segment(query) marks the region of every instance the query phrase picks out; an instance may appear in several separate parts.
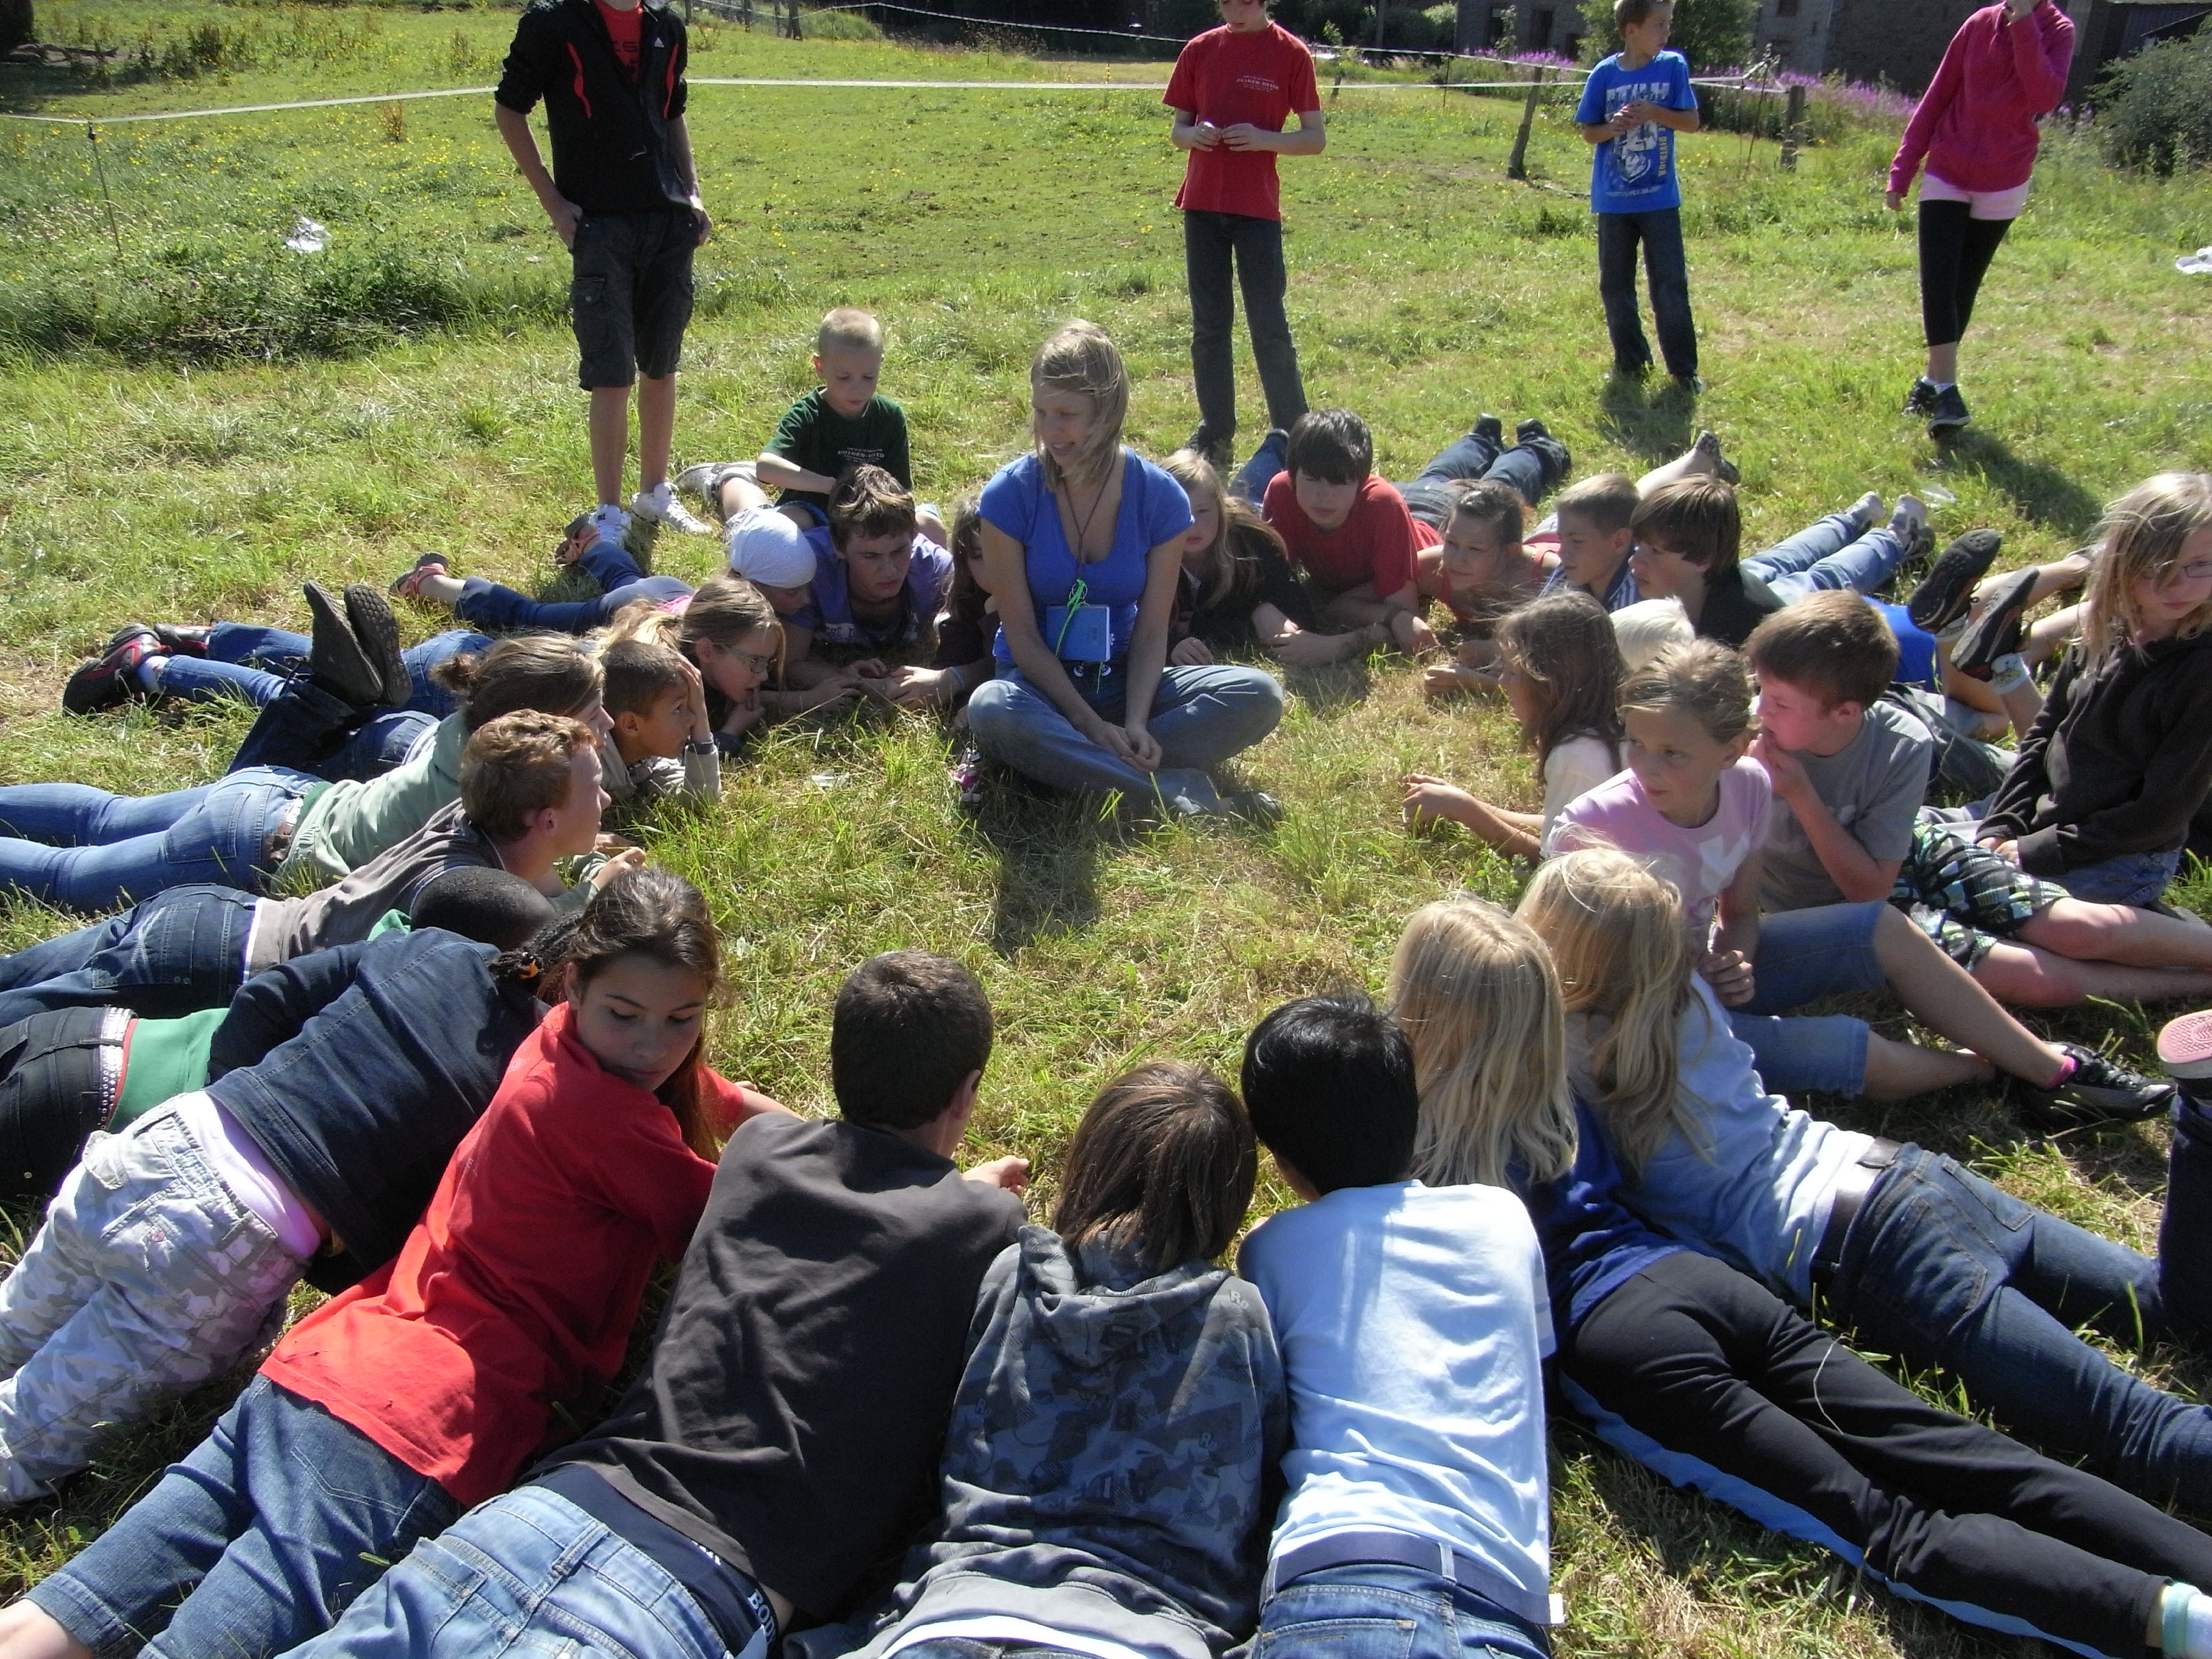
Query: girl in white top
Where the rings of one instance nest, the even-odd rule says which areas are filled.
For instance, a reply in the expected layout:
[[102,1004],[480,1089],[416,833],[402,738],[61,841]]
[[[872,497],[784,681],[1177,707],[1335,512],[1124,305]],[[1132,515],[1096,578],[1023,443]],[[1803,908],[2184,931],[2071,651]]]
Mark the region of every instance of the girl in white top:
[[1499,684],[1525,738],[1537,754],[1545,784],[1541,811],[1534,814],[1496,807],[1440,779],[1419,772],[1405,777],[1403,811],[1416,828],[1431,818],[1456,821],[1486,844],[1508,855],[1534,859],[1560,808],[1620,771],[1620,715],[1617,705],[1623,666],[1611,622],[1597,601],[1575,590],[1535,599],[1499,619],[1494,636],[1499,659]]

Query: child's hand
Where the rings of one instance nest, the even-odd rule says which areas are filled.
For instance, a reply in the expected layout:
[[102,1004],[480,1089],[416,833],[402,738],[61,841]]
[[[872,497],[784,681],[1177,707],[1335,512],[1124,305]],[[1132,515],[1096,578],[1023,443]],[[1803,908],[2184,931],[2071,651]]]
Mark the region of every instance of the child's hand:
[[1647,123],[1657,121],[1667,112],[1663,107],[1644,100],[1637,100],[1625,105],[1613,118],[1613,124],[1620,131],[1626,132]]
[[2020,856],[2016,840],[1994,836],[1983,840],[1979,844],[2014,866],[2019,865]]
[[646,854],[643,849],[632,846],[608,860],[593,872],[588,879],[594,890],[602,890],[619,876],[645,867]]
[[1467,821],[1478,804],[1470,793],[1428,775],[1408,774],[1401,781],[1404,790],[1401,809],[1408,825],[1418,830],[1437,820]]
[[1800,761],[1776,744],[1770,734],[1762,731],[1751,745],[1749,754],[1766,769],[1775,793],[1792,803],[1811,789],[1809,778]]
[[963,1179],[1019,1194],[1026,1191],[1030,1165],[1028,1159],[1017,1156],[1007,1156],[977,1165],[963,1172]]
[[1211,665],[1214,661],[1213,654],[1203,641],[1194,636],[1180,641],[1169,653],[1169,661],[1172,665],[1190,666]]
[[1392,638],[1410,655],[1419,655],[1438,648],[1438,641],[1433,631],[1424,619],[1411,611],[1395,611],[1390,617],[1389,627]]
[[565,198],[558,198],[545,209],[552,225],[564,246],[572,249],[576,231],[584,215],[579,205]]
[[711,741],[714,734],[714,728],[707,711],[708,698],[703,679],[696,665],[680,653],[676,653],[685,682],[685,696],[690,707],[695,711],[690,735],[693,742],[703,744]]
[[1905,193],[1900,191],[1890,190],[1886,191],[1886,203],[1889,211],[1897,212],[1902,210],[1905,199]]
[[1210,122],[1199,122],[1188,129],[1194,149],[1214,149],[1221,144],[1224,136],[1224,130]]
[[638,850],[638,844],[617,834],[602,832],[595,837],[593,851],[615,856],[627,851]]
[[1127,748],[1130,763],[1139,769],[1147,772],[1158,771],[1164,759],[1164,751],[1159,742],[1144,725],[1130,722],[1119,729]]
[[885,678],[892,673],[891,666],[880,659],[866,659],[849,663],[842,672],[845,676],[855,681]]
[[1468,690],[1479,681],[1473,670],[1455,663],[1425,667],[1422,676],[1421,688],[1425,695],[1431,697],[1454,695]]
[[1271,147],[1270,140],[1279,136],[1249,122],[1235,124],[1219,130],[1220,143],[1230,150],[1242,152],[1264,149]]
[[1289,666],[1321,666],[1340,660],[1343,653],[1342,635],[1322,634],[1302,629],[1294,629],[1270,644],[1271,653],[1280,661]]
[[1698,969],[1723,1006],[1738,1006],[1752,1000],[1755,988],[1753,965],[1739,951],[1730,950],[1706,952]]

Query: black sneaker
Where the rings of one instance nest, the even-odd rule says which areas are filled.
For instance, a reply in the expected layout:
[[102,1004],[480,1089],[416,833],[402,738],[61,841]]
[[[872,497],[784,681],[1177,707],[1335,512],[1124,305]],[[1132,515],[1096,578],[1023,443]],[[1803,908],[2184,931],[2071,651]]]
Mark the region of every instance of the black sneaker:
[[1225,471],[1233,463],[1233,429],[1218,433],[1202,422],[1189,434],[1184,447],[1204,458],[1218,471]]
[[1276,798],[1260,789],[1245,789],[1220,797],[1223,813],[1247,823],[1263,828],[1272,827],[1280,823],[1285,816],[1285,810]]
[[1935,437],[1961,429],[1969,425],[1972,418],[1963,396],[1955,384],[1935,392],[1933,403],[1927,417],[1929,436]]
[[380,668],[383,686],[382,702],[393,708],[404,708],[413,696],[412,679],[401,653],[399,627],[385,597],[368,583],[349,583],[343,592],[348,623],[364,655]]
[[1538,494],[1547,493],[1565,479],[1571,471],[1571,454],[1565,444],[1551,434],[1542,421],[1532,418],[1519,422],[1516,428],[1516,447],[1528,449],[1539,456],[1544,466]]
[[1485,411],[1479,416],[1471,430],[1471,435],[1486,443],[1493,451],[1500,450],[1504,447],[1503,425],[1499,416]]
[[1964,674],[1985,682],[1992,678],[1994,664],[2002,657],[2018,651],[2025,633],[2024,617],[2039,574],[2031,567],[2001,580],[1990,596],[1982,615],[1970,623],[1953,649],[1953,665]]
[[1991,529],[1975,529],[1960,535],[1943,552],[1927,575],[1911,592],[1906,606],[1911,621],[1930,633],[1940,632],[1966,612],[1975,584],[1982,578],[2002,545],[2002,534]]
[[1907,416],[1926,419],[1934,413],[1938,395],[1934,383],[1924,377],[1916,378],[1905,400],[1901,412]]
[[2015,1077],[2010,1085],[2013,1099],[2032,1126],[2042,1131],[2055,1131],[2110,1122],[2136,1121],[2166,1111],[2176,1092],[2173,1083],[2157,1081],[2080,1045],[2064,1042],[2058,1046],[2075,1061],[2075,1068],[2057,1085],[2050,1088],[2038,1087]]
[[[213,629],[209,625],[185,625],[155,623],[147,625],[155,635],[164,650],[170,654],[206,658]],[[139,625],[131,624],[110,641],[110,648],[121,641],[124,635]]]
[[306,582],[303,590],[311,614],[310,679],[316,686],[360,708],[381,704],[386,690],[382,665],[363,650],[338,604],[319,583]]
[[977,746],[971,742],[963,745],[948,769],[948,778],[954,789],[956,809],[963,814],[973,816],[980,811],[984,803],[987,786],[986,761]]
[[115,708],[135,698],[151,700],[139,684],[136,670],[147,657],[163,655],[158,638],[151,629],[136,623],[127,625],[112,638],[101,659],[81,664],[64,684],[61,705],[68,714],[83,715]]

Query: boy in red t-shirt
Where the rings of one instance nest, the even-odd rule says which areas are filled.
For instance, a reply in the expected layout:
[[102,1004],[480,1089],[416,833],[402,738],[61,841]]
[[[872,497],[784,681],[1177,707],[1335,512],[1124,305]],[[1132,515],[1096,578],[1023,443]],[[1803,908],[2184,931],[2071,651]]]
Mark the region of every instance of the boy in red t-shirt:
[[[1307,409],[1295,348],[1284,306],[1286,283],[1275,155],[1320,154],[1326,137],[1311,56],[1305,45],[1267,18],[1266,0],[1217,0],[1224,24],[1190,39],[1180,54],[1164,100],[1173,109],[1172,143],[1190,154],[1185,179],[1175,201],[1184,217],[1187,267],[1193,324],[1192,359],[1200,419],[1188,447],[1226,467],[1237,423],[1232,336],[1235,313],[1231,265],[1241,282],[1256,363],[1273,428],[1288,428]],[[1293,115],[1297,127],[1283,131]]]

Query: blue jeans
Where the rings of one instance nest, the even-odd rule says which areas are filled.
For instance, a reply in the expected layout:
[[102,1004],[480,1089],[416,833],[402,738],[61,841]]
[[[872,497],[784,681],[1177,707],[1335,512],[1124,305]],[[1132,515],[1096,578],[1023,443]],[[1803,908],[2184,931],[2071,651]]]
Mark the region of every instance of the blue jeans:
[[1650,365],[1652,352],[1642,328],[1635,287],[1638,248],[1641,245],[1661,350],[1669,375],[1690,378],[1698,373],[1698,343],[1689,296],[1685,250],[1678,208],[1630,213],[1596,214],[1600,290],[1616,369],[1638,374]]
[[28,1598],[102,1659],[143,1652],[158,1659],[202,1659],[212,1654],[252,1659],[284,1652],[325,1630],[392,1559],[453,1518],[459,1506],[443,1489],[324,1410],[257,1376],[204,1441],[91,1546],[30,1591]]
[[[1213,768],[1264,738],[1279,723],[1284,707],[1280,683],[1259,669],[1219,665],[1202,667],[1169,667],[1162,672],[1147,726],[1163,750],[1159,771],[1147,774],[1132,767],[1076,730],[1063,713],[1016,669],[1002,667],[1000,676],[978,688],[967,706],[971,733],[982,754],[1052,787],[1079,793],[1118,791],[1134,804],[1158,799],[1172,813],[1208,813],[1221,810],[1221,799],[1209,775]],[[1115,663],[1102,679],[1088,672],[1070,675],[1092,709],[1111,724],[1124,720],[1126,664]]]
[[1267,487],[1273,479],[1286,469],[1287,430],[1272,428],[1246,463],[1237,471],[1230,486],[1232,493],[1256,507],[1262,503]]
[[1876,592],[1891,580],[1908,551],[1905,542],[1887,526],[1863,531],[1852,514],[1831,514],[1760,554],[1741,560],[1741,568],[1761,578],[1786,605],[1817,591],[1850,588],[1866,594]]
[[2051,877],[2076,898],[2090,902],[2147,906],[2159,900],[2179,868],[2180,849],[2165,853],[2124,854]]
[[579,557],[577,563],[603,590],[598,599],[564,602],[541,602],[511,588],[474,577],[464,579],[464,593],[453,606],[454,617],[494,632],[544,631],[583,634],[605,625],[626,605],[640,599],[662,602],[687,596],[694,590],[675,576],[642,574],[631,555],[622,544],[599,538]]
[[1771,1091],[1785,1093],[1814,1090],[1856,1094],[1863,1088],[1869,1029],[1864,1021],[1847,1016],[1775,1017],[1820,997],[1880,988],[1887,982],[1872,943],[1885,903],[1870,902],[1776,913],[1764,916],[1753,968],[1754,994],[1748,1002],[1727,1011],[1733,1032],[1753,1051],[1759,1073]]
[[1527,446],[1498,448],[1471,432],[1445,447],[1428,463],[1415,479],[1395,484],[1413,515],[1441,530],[1455,497],[1447,486],[1455,482],[1490,479],[1507,483],[1531,507],[1542,496],[1550,481],[1544,459],[1535,448]]
[[1264,1604],[1252,1659],[1304,1659],[1326,1653],[1332,1659],[1461,1659],[1461,1656],[1495,1656],[1495,1659],[1549,1659],[1548,1639],[1494,1604],[1427,1571],[1389,1564],[1352,1563],[1307,1573],[1281,1589]]
[[[305,672],[311,647],[309,636],[258,624],[217,623],[212,626],[205,658],[178,655],[167,659],[160,681],[162,695],[198,702],[227,696],[264,707]],[[484,651],[492,642],[486,635],[465,629],[453,629],[402,651],[414,690],[405,708],[441,719],[457,706],[453,694],[430,680],[430,671],[453,656]]]
[[[1960,1377],[1976,1404],[1990,1410],[2009,1429],[2060,1455],[2086,1458],[2100,1474],[2157,1504],[2176,1501],[2197,1514],[2212,1513],[2212,1412],[2134,1378],[2074,1334],[2085,1325],[2131,1350],[2171,1333],[2163,1288],[2187,1278],[2195,1290],[2212,1264],[2212,1234],[2203,1213],[2169,1194],[2167,1216],[2173,1255],[2156,1261],[2018,1200],[1944,1156],[1908,1146],[1875,1188],[1853,1225],[1827,1294],[1835,1316],[1872,1344],[1921,1366],[1940,1364]],[[2195,1140],[2174,1157],[2206,1162],[2206,1147]]]
[[270,767],[312,774],[328,781],[374,780],[404,762],[416,744],[438,724],[438,718],[416,710],[368,709],[350,703],[301,677],[287,683],[276,697],[264,706],[227,769],[233,775],[252,769]]
[[42,1012],[69,1007],[118,1006],[146,1017],[170,1018],[227,1004],[244,979],[245,949],[258,900],[228,886],[196,885],[170,889],[119,915],[0,957],[0,1028]]
[[1308,409],[1285,302],[1287,286],[1280,220],[1209,211],[1183,212],[1188,285],[1192,313],[1192,361],[1200,422],[1211,434],[1224,439],[1237,430],[1237,397],[1232,359],[1236,299],[1231,287],[1232,268],[1242,294],[1271,427],[1288,429]]
[[[658,1659],[723,1659],[731,1648],[698,1601],[658,1561],[568,1500],[541,1487],[526,1486],[478,1505],[440,1535],[425,1540],[382,1578],[327,1634],[301,1648],[295,1659],[416,1659],[435,1655],[466,1659],[508,1651],[651,1654]],[[725,1575],[741,1593],[753,1587],[741,1575],[725,1568]]]
[[105,911],[176,886],[204,882],[253,890],[260,882],[264,845],[289,807],[319,778],[277,766],[233,772],[217,782],[150,797],[121,797],[85,785],[58,783],[0,787],[0,889],[14,888],[57,907],[89,912]]

